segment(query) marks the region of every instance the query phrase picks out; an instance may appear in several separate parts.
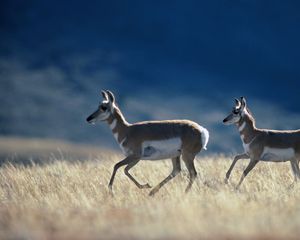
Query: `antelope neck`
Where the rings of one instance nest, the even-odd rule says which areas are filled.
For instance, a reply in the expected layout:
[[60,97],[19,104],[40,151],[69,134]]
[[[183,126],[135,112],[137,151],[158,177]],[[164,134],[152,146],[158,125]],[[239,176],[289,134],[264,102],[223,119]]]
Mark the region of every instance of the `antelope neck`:
[[113,112],[109,118],[107,120],[108,123],[114,135],[114,136],[118,143],[122,142],[124,140],[128,126],[129,126],[128,122],[126,121],[121,111],[116,107],[115,108]]
[[248,114],[244,114],[241,119],[237,124],[238,129],[240,133],[241,138],[244,143],[247,144],[251,143],[256,136],[256,128],[254,122],[254,120],[249,117]]

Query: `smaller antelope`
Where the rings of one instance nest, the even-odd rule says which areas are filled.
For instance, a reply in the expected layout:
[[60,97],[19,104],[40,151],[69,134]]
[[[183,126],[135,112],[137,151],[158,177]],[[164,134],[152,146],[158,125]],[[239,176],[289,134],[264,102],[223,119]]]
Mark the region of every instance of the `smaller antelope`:
[[227,173],[226,174],[225,183],[227,183],[234,166],[239,159],[250,159],[250,162],[244,171],[236,188],[238,189],[246,176],[255,166],[259,161],[274,162],[283,162],[290,161],[292,170],[294,175],[294,182],[300,179],[299,161],[300,157],[300,130],[284,131],[261,129],[256,128],[254,118],[247,107],[246,100],[243,96],[240,100],[235,99],[235,106],[231,114],[224,119],[223,123],[227,125],[231,124],[235,124],[238,128],[245,152],[236,156],[235,157]]
[[150,191],[149,195],[153,195],[165,184],[177,175],[181,171],[180,156],[181,156],[189,172],[189,183],[186,189],[187,193],[192,186],[197,174],[194,164],[194,159],[197,153],[206,148],[209,138],[209,134],[207,130],[196,123],[188,120],[147,121],[130,124],[126,121],[123,115],[115,102],[115,98],[112,92],[108,91],[102,91],[103,100],[96,111],[87,118],[88,123],[94,123],[98,120],[102,121],[106,121],[109,125],[126,158],[115,165],[113,171],[109,184],[109,188],[112,192],[112,187],[115,175],[118,169],[122,166],[126,165],[125,169],[125,173],[139,189],[152,187],[148,184],[140,184],[128,171],[137,164],[141,160],[158,160],[170,158],[172,159],[173,170],[170,175]]

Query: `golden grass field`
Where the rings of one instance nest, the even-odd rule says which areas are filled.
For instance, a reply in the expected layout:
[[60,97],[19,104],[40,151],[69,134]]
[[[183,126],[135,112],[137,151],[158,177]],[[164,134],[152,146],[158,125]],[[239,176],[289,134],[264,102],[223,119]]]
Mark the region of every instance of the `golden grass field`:
[[[95,157],[91,157],[83,161],[65,159],[62,153],[61,158],[52,159],[42,164],[33,164],[25,166],[7,163],[0,165],[0,239],[296,239],[300,238],[300,184],[292,186],[293,178],[289,163],[259,163],[246,179],[238,192],[234,188],[247,162],[242,160],[238,162],[228,185],[223,184],[224,176],[231,162],[232,157],[217,156],[203,157],[199,155],[195,162],[198,173],[198,177],[189,193],[185,195],[184,190],[187,184],[187,171],[184,166],[182,173],[165,186],[153,197],[148,197],[149,189],[140,190],[124,175],[123,168],[117,173],[113,188],[114,196],[109,195],[107,186],[114,164],[122,158],[121,154],[103,150]],[[131,172],[142,184],[147,182],[153,186],[166,177],[171,171],[171,161],[141,161]]]

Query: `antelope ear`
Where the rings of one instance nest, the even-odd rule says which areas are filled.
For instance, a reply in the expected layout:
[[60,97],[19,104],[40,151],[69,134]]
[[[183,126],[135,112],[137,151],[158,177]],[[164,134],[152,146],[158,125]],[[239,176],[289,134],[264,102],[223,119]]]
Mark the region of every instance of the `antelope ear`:
[[241,103],[236,97],[235,99],[235,105],[238,109],[241,105]]
[[101,90],[101,93],[105,101],[106,99],[108,101],[109,100],[108,97],[107,93],[103,90]]
[[110,102],[113,103],[115,102],[115,98],[112,92],[108,90],[106,90],[106,92],[108,96]]
[[241,105],[243,109],[247,106],[246,99],[243,97],[239,98],[241,99]]

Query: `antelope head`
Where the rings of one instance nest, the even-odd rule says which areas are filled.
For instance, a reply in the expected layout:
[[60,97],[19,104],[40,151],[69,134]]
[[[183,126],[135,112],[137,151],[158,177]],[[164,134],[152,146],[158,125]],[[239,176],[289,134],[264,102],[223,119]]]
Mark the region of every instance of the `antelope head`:
[[115,98],[112,92],[108,90],[102,90],[101,93],[103,97],[103,99],[100,103],[96,111],[93,113],[86,119],[88,123],[94,124],[98,121],[104,121],[106,120],[113,114],[115,106]]
[[243,97],[241,97],[240,100],[239,100],[235,98],[235,106],[234,106],[232,111],[223,121],[224,124],[228,125],[238,123],[241,119],[243,115],[247,105],[246,103],[246,99]]

